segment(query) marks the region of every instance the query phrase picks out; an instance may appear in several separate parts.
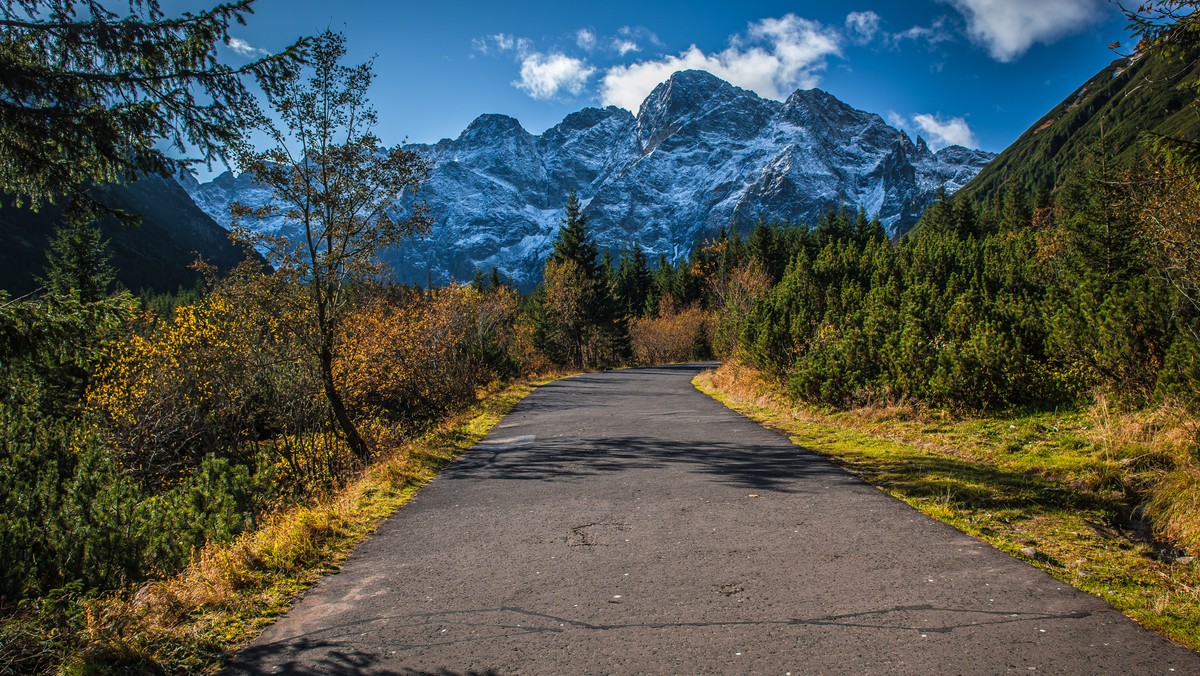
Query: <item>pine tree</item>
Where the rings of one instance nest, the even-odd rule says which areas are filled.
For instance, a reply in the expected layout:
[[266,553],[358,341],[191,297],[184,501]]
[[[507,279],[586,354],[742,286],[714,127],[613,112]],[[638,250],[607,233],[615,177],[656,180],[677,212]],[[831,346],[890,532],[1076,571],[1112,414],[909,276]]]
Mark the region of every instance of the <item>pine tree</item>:
[[615,280],[610,251],[604,262],[596,263],[598,248],[590,238],[587,223],[576,195],[573,191],[568,195],[563,226],[546,263],[543,281],[535,291],[531,313],[535,328],[535,338],[543,350],[553,359],[576,367],[593,368],[609,365],[621,357],[627,350],[627,337],[622,316],[617,310],[610,278]]
[[614,260],[611,248],[606,247],[600,257],[598,277],[602,288],[608,295],[615,297],[617,285],[617,264]]
[[1064,184],[1059,197],[1059,219],[1066,233],[1070,262],[1082,279],[1076,281],[1099,281],[1105,291],[1144,271],[1146,263],[1146,245],[1127,196],[1125,183],[1121,181],[1115,158],[1106,148],[1094,147],[1082,166]]
[[1014,231],[1029,227],[1032,222],[1032,213],[1027,200],[1026,190],[1015,182],[1010,182],[1004,196],[1001,215],[1001,227]]
[[635,242],[620,256],[615,294],[618,311],[628,317],[643,316],[646,312],[646,303],[650,295],[652,279],[648,266],[648,260],[643,249]]
[[672,283],[675,276],[675,270],[665,254],[659,254],[656,265],[651,274],[651,283],[646,302],[645,315],[650,317],[658,316],[661,303],[671,292]]
[[588,279],[593,280],[600,278],[597,263],[598,249],[590,238],[587,221],[575,191],[571,191],[567,198],[562,228],[552,250],[551,258],[558,263],[572,261],[579,267],[579,273]]
[[110,10],[99,0],[0,0],[0,165],[0,192],[11,194],[17,205],[37,206],[71,196],[95,214],[104,209],[83,192],[88,185],[109,183],[142,174],[172,175],[186,165],[167,152],[196,153],[200,162],[217,160],[258,111],[254,94],[244,85],[244,75],[269,83],[293,68],[306,46],[302,40],[280,53],[233,68],[218,61],[218,46],[230,43],[229,25],[244,24],[255,0],[241,0],[177,18],[164,16],[158,0],[132,0],[125,16]]
[[483,271],[481,268],[476,268],[470,285],[474,289],[481,292],[484,292],[488,290],[488,283]]
[[50,292],[62,296],[72,295],[83,303],[93,303],[105,297],[115,278],[115,272],[110,263],[110,252],[97,223],[93,221],[69,219],[57,228],[47,253],[46,277],[42,282]]

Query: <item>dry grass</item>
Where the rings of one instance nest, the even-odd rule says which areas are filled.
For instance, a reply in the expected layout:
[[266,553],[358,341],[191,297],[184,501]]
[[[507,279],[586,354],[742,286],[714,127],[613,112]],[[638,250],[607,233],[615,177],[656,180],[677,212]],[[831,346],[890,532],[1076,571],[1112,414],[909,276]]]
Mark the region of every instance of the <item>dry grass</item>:
[[[828,456],[849,471],[920,510],[1020,558],[1085,591],[1101,597],[1137,621],[1193,649],[1200,649],[1200,567],[1180,550],[1195,554],[1200,523],[1200,474],[1194,454],[1194,425],[1182,410],[1168,406],[1146,411],[1117,413],[1103,399],[1087,410],[962,419],[938,411],[897,404],[834,413],[794,404],[780,387],[747,367],[730,364],[696,378],[697,387],[745,415],[788,433],[795,443]],[[1037,552],[1031,557],[1021,553],[1031,547]],[[1145,526],[1147,516],[1157,538]]]
[[95,600],[88,606],[85,645],[61,670],[67,673],[147,672],[152,673],[215,673],[224,661],[292,605],[297,597],[327,573],[336,570],[355,545],[372,533],[382,520],[406,502],[445,465],[480,440],[519,400],[548,379],[491,390],[469,411],[450,419],[421,440],[398,447],[345,489],[309,504],[284,509],[228,545],[207,548],[180,575],[144,584],[134,592]]

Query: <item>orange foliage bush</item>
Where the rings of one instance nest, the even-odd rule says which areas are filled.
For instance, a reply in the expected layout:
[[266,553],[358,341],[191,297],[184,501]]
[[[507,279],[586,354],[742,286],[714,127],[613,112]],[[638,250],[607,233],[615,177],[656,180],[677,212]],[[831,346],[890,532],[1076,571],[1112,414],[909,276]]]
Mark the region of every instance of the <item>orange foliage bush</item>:
[[376,298],[350,313],[345,323],[335,365],[335,377],[356,417],[369,420],[384,418],[410,425],[427,422],[454,406],[474,400],[476,389],[518,367],[509,361],[509,349],[516,338],[513,328],[518,306],[518,295],[507,288],[485,293],[468,286],[452,286],[429,293],[413,293],[400,300]]
[[673,307],[669,299],[665,299],[657,318],[634,318],[629,328],[634,362],[639,365],[650,365],[685,362],[711,357],[711,342],[712,330],[715,319],[713,313],[692,307],[680,310]]
[[[87,399],[123,464],[145,484],[162,488],[184,477],[208,455],[217,455],[254,468],[265,459],[282,485],[301,492],[339,484],[360,468],[335,426],[305,329],[303,287],[260,275],[230,281],[195,305],[179,308],[173,320],[152,322],[117,348],[110,363],[97,377]],[[457,406],[473,401],[478,387],[524,370],[520,355],[533,352],[515,326],[520,296],[508,288],[484,293],[469,287],[455,286],[430,292],[394,289],[359,288],[356,299],[346,310],[334,354],[334,380],[352,415],[378,453]]]

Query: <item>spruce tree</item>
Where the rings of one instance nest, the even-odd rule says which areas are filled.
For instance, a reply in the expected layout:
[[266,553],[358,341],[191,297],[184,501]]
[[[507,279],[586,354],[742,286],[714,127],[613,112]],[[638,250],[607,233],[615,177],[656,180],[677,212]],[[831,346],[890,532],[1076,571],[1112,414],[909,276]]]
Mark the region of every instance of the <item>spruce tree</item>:
[[597,263],[598,246],[590,239],[587,222],[576,194],[568,194],[563,225],[546,264],[543,281],[533,295],[531,313],[535,328],[535,339],[541,349],[553,359],[576,367],[593,368],[610,365],[626,353],[627,337],[622,316],[617,310],[610,278],[615,279],[610,252],[603,262]]
[[115,272],[110,263],[110,252],[96,221],[69,219],[56,229],[47,254],[46,276],[41,282],[52,293],[62,296],[73,296],[83,303],[93,303],[105,297],[115,278]]
[[650,294],[652,279],[648,264],[648,260],[643,249],[635,243],[621,256],[617,272],[617,281],[615,291],[616,300],[619,312],[630,317],[643,316],[646,312],[646,303]]
[[617,282],[617,264],[614,260],[611,248],[606,247],[601,255],[599,265],[598,276],[603,289],[612,297],[615,293]]
[[98,0],[0,0],[0,164],[0,191],[12,195],[17,205],[37,206],[71,196],[96,213],[104,209],[83,192],[88,185],[110,183],[143,174],[172,175],[186,164],[167,152],[196,153],[198,161],[216,161],[258,111],[254,95],[245,85],[244,76],[253,76],[268,84],[294,67],[306,46],[302,40],[280,53],[234,67],[218,61],[218,47],[230,43],[229,25],[244,24],[255,0],[241,0],[180,17],[166,17],[158,0],[129,1],[127,13],[119,14]]
[[573,261],[579,268],[580,273],[589,279],[596,280],[599,276],[597,261],[598,249],[589,236],[587,221],[575,191],[571,191],[567,199],[563,224],[553,248],[551,258],[558,263]]

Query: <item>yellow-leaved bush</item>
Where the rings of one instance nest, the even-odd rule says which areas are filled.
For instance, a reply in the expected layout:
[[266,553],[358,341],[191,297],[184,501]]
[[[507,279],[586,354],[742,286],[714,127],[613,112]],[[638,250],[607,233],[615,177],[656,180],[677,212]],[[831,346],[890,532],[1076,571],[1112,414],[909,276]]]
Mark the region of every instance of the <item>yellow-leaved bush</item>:
[[[160,489],[182,480],[211,454],[244,466],[271,468],[278,482],[296,492],[331,486],[346,480],[358,467],[333,424],[305,329],[303,288],[259,278],[229,282],[196,304],[179,308],[172,320],[147,321],[145,327],[116,348],[113,358],[97,377],[87,400],[122,462],[144,485]],[[428,292],[399,287],[358,289],[345,312],[334,353],[335,382],[351,413],[378,453],[457,406],[474,400],[476,388],[522,370],[528,342],[515,328],[520,296],[506,288],[486,292],[459,285]]]
[[96,413],[123,465],[145,484],[157,487],[171,485],[196,467],[210,454],[253,467],[257,462],[262,440],[287,435],[310,434],[324,424],[324,411],[319,396],[319,385],[306,355],[286,329],[288,303],[277,303],[273,309],[220,289],[193,305],[179,307],[170,321],[147,318],[144,328],[117,347],[109,364],[98,373],[87,399],[88,407]]

